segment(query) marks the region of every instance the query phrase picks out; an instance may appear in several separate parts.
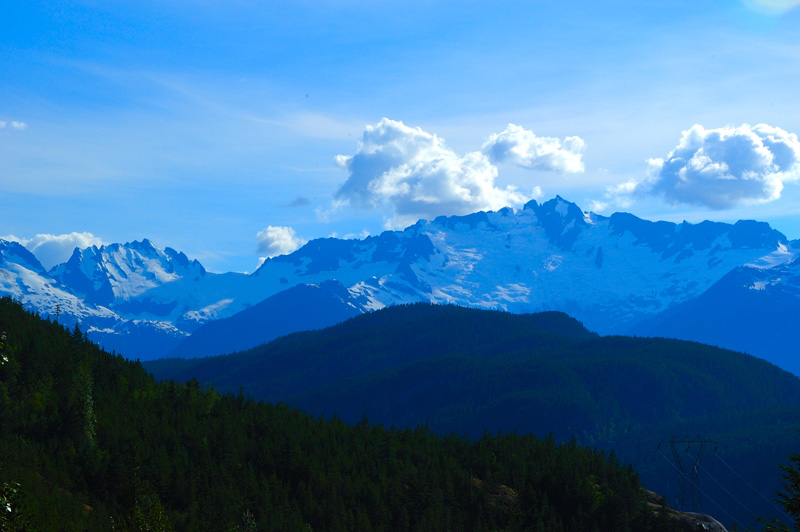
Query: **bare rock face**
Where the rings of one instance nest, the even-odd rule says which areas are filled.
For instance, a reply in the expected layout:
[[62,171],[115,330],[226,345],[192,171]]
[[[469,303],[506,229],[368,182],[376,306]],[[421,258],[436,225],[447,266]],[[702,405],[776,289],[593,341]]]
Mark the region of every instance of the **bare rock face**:
[[706,514],[696,513],[686,513],[676,512],[678,515],[683,529],[688,532],[704,531],[713,532],[727,532],[726,528],[714,518]]
[[653,492],[645,490],[648,505],[655,511],[661,511],[665,510],[680,522],[683,530],[687,532],[728,532],[726,528],[714,518],[706,514],[690,512],[680,512],[669,507],[663,497]]

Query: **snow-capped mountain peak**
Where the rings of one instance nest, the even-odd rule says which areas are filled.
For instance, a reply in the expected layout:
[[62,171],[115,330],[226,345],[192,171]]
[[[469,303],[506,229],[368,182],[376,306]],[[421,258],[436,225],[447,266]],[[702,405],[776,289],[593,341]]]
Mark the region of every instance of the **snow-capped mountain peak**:
[[161,251],[148,239],[121,244],[113,244],[99,247],[93,246],[83,249],[76,248],[68,261],[52,268],[50,274],[72,290],[94,304],[107,305],[117,302],[131,299],[157,286],[174,281],[188,275],[194,277],[205,275],[205,271],[198,261],[190,261],[185,255],[170,248]]
[[329,239],[312,241],[292,254],[267,260],[256,273],[267,285],[269,279],[281,279],[289,286],[337,278],[354,293],[371,299],[370,308],[421,300],[522,312],[549,309],[565,310],[598,332],[620,331],[639,320],[703,292],[731,269],[767,257],[766,261],[788,260],[791,255],[786,238],[763,222],[744,221],[733,224],[706,222],[698,224],[647,221],[621,212],[608,217],[584,212],[575,204],[558,197],[540,204],[532,200],[520,210],[505,209],[495,212],[479,212],[463,216],[439,217],[429,222],[421,221],[403,231],[389,232],[362,240],[341,240]]
[[546,234],[553,244],[564,250],[570,250],[584,227],[587,225],[583,211],[575,204],[564,200],[559,195],[555,198],[539,205],[534,201],[528,203],[525,207],[533,210]]
[[26,248],[18,242],[0,239],[0,266],[7,265],[12,263],[20,265],[31,271],[45,275],[46,271],[37,258]]
[[[731,224],[706,221],[698,224],[647,221],[623,212],[606,217],[585,211],[559,196],[543,203],[532,201],[519,210],[509,208],[460,216],[442,216],[430,221],[422,220],[402,231],[389,231],[359,240],[314,239],[293,253],[268,259],[252,274],[207,274],[201,264],[170,248],[161,250],[148,240],[75,250],[69,260],[47,272],[22,246],[6,243],[0,244],[0,293],[11,293],[48,313],[60,298],[68,302],[76,319],[84,319],[99,340],[139,356],[149,356],[136,348],[136,337],[148,339],[147,349],[152,353],[160,338],[175,341],[192,333],[205,323],[234,315],[292,287],[337,281],[362,310],[419,301],[523,312],[561,310],[584,322],[588,328],[601,333],[625,332],[635,325],[702,294],[735,268],[755,266],[763,270],[776,270],[797,260],[799,246],[765,223],[746,220]],[[764,291],[779,282],[771,277],[769,286],[756,277],[751,285]]]
[[0,295],[9,295],[21,302],[27,308],[38,312],[42,315],[58,319],[60,323],[71,326],[77,323],[84,323],[85,327],[97,325],[109,325],[117,319],[113,312],[105,308],[97,308],[71,293],[67,287],[51,277],[32,253],[19,243],[0,240]]

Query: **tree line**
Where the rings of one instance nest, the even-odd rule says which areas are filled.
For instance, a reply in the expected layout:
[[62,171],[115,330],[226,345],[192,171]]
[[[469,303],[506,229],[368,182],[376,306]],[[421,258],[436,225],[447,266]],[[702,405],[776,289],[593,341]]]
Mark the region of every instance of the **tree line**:
[[0,514],[2,530],[238,530],[243,531],[312,530],[317,531],[492,530],[591,531],[676,530],[675,520],[648,509],[637,473],[614,456],[569,442],[518,434],[486,434],[476,439],[437,435],[424,426],[394,430],[363,421],[352,426],[337,418],[314,417],[282,404],[267,404],[238,393],[222,394],[197,382],[156,381],[141,365],[97,348],[76,326],[72,331],[28,312],[10,298],[0,300],[0,458]]

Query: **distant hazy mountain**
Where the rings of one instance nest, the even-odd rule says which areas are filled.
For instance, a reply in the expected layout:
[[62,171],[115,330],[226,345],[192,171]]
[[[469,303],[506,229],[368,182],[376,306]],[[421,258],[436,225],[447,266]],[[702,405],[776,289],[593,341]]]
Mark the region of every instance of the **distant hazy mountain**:
[[326,281],[316,285],[299,285],[269,297],[263,301],[231,317],[207,322],[181,343],[169,356],[192,358],[203,357],[244,350],[293,332],[318,329],[339,323],[364,312],[363,302],[353,297],[343,285],[336,281]]
[[800,259],[769,268],[751,266],[744,266],[732,270],[705,292],[633,327],[631,332],[640,335],[687,339],[745,352],[765,359],[800,376],[800,286]]
[[[422,221],[402,231],[389,231],[360,240],[315,239],[293,253],[269,259],[253,274],[206,272],[199,263],[172,249],[159,250],[147,240],[75,251],[70,260],[46,272],[30,257],[0,267],[4,281],[0,293],[15,295],[29,307],[49,316],[60,300],[62,315],[79,322],[93,340],[135,358],[149,359],[165,355],[204,324],[236,315],[283,291],[305,285],[319,287],[327,281],[337,281],[347,292],[327,301],[335,306],[344,300],[360,312],[402,303],[431,302],[510,311],[515,313],[554,310],[566,312],[601,334],[624,332],[680,304],[700,296],[732,270],[751,264],[774,269],[797,258],[795,247],[766,223],[743,221],[732,224],[705,222],[698,224],[645,221],[625,212],[606,217],[582,211],[579,207],[558,197],[544,203],[530,202],[518,211],[510,209]],[[250,347],[277,335],[334,323],[343,317],[310,296],[316,289],[297,289],[275,301],[291,302],[294,310],[267,303],[220,328],[202,328],[202,340],[191,341],[192,348],[178,351],[183,354],[209,352],[201,343],[223,351]],[[226,331],[238,319],[240,330],[248,331],[235,346],[223,346],[231,337]]]

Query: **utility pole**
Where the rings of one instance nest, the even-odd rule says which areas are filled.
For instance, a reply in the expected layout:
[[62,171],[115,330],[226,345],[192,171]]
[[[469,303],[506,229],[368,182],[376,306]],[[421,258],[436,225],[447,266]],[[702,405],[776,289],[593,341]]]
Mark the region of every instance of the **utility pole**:
[[[680,496],[679,505],[682,511],[702,511],[702,500],[698,477],[699,465],[705,449],[707,445],[713,444],[715,453],[719,445],[717,441],[702,438],[698,436],[687,436],[680,438],[673,436],[658,443],[657,451],[668,460],[679,473]],[[661,445],[669,443],[670,452],[672,459],[667,458],[661,450]],[[687,506],[687,500],[692,502]]]

